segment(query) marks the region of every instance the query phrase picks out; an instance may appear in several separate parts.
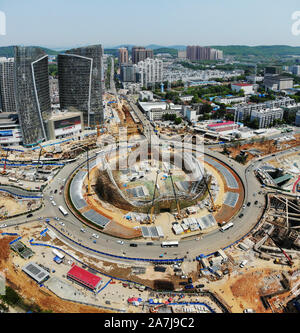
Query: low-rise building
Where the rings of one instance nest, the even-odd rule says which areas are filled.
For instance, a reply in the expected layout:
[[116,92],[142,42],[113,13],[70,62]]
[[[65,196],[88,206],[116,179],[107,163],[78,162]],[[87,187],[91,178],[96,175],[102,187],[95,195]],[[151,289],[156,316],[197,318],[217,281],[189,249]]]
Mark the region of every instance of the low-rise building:
[[243,91],[245,95],[255,94],[254,93],[254,88],[253,84],[245,83],[233,83],[235,84],[231,84],[231,89],[234,91],[239,92]]
[[282,120],[283,118],[284,112],[282,108],[274,108],[270,109],[266,109],[254,111],[251,114],[251,121],[257,119],[259,128],[266,128],[272,125],[275,120]]
[[78,135],[84,130],[83,117],[82,113],[78,111],[62,112],[58,111],[58,112],[52,114],[50,118],[47,123],[48,129],[48,136],[49,140],[53,140],[59,138],[61,138]]
[[293,78],[284,76],[282,75],[266,75],[264,81],[264,85],[266,89],[274,91],[279,91],[293,88],[294,81]]

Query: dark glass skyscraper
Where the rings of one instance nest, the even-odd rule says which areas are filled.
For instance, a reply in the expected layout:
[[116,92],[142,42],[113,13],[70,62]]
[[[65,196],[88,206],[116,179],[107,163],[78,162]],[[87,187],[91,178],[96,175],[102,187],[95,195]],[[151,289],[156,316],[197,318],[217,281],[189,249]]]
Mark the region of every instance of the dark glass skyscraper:
[[102,124],[103,120],[102,89],[102,65],[103,49],[101,45],[95,45],[91,46],[68,50],[63,54],[58,55],[58,67],[59,85],[60,105],[61,109],[68,109],[71,107],[76,109],[82,112],[85,126],[92,127],[96,127],[97,123]]
[[47,136],[45,128],[45,124],[51,115],[51,108],[49,86],[48,61],[48,56],[42,49],[34,47],[23,47],[17,46],[15,49],[15,76],[16,98],[16,105],[23,137],[23,145],[35,145],[43,140],[47,140]]

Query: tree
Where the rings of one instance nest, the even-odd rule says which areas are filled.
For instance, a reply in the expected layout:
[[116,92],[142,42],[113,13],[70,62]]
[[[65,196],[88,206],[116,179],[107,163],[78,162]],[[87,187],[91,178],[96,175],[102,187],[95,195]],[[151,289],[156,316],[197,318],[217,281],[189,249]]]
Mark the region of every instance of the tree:
[[182,118],[178,117],[180,118],[176,118],[174,122],[177,126],[178,125],[182,123]]

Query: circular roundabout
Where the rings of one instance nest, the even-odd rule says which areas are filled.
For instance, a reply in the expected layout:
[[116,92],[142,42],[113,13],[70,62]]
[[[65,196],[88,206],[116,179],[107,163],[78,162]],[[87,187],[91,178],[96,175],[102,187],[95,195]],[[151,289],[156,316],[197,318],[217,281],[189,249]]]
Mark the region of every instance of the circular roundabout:
[[[198,152],[192,147],[183,151],[170,142],[150,147],[146,144],[137,143],[127,147],[108,145],[98,153],[82,163],[71,174],[67,183],[65,194],[65,202],[74,215],[84,224],[99,232],[100,237],[108,237],[116,242],[135,246],[160,245],[174,242],[180,244],[179,249],[171,249],[164,253],[173,256],[179,256],[190,252],[209,251],[213,240],[217,238],[216,247],[221,248],[229,245],[232,238],[219,232],[221,226],[236,218],[245,201],[245,187],[240,175],[228,164],[208,153]],[[143,257],[144,253],[140,252],[139,256]]]

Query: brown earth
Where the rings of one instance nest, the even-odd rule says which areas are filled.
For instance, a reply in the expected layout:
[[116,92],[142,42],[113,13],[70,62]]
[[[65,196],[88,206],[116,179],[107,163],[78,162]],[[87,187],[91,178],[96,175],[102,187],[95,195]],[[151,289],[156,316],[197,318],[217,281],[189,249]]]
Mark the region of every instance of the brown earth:
[[15,290],[29,303],[35,302],[43,311],[51,311],[57,313],[104,313],[110,311],[99,309],[94,307],[81,305],[62,300],[50,291],[39,288],[35,282],[23,272],[19,269],[15,268],[12,261],[12,253],[10,253],[9,242],[15,238],[13,237],[7,237],[0,239],[0,271],[6,272],[5,273],[7,285]]

